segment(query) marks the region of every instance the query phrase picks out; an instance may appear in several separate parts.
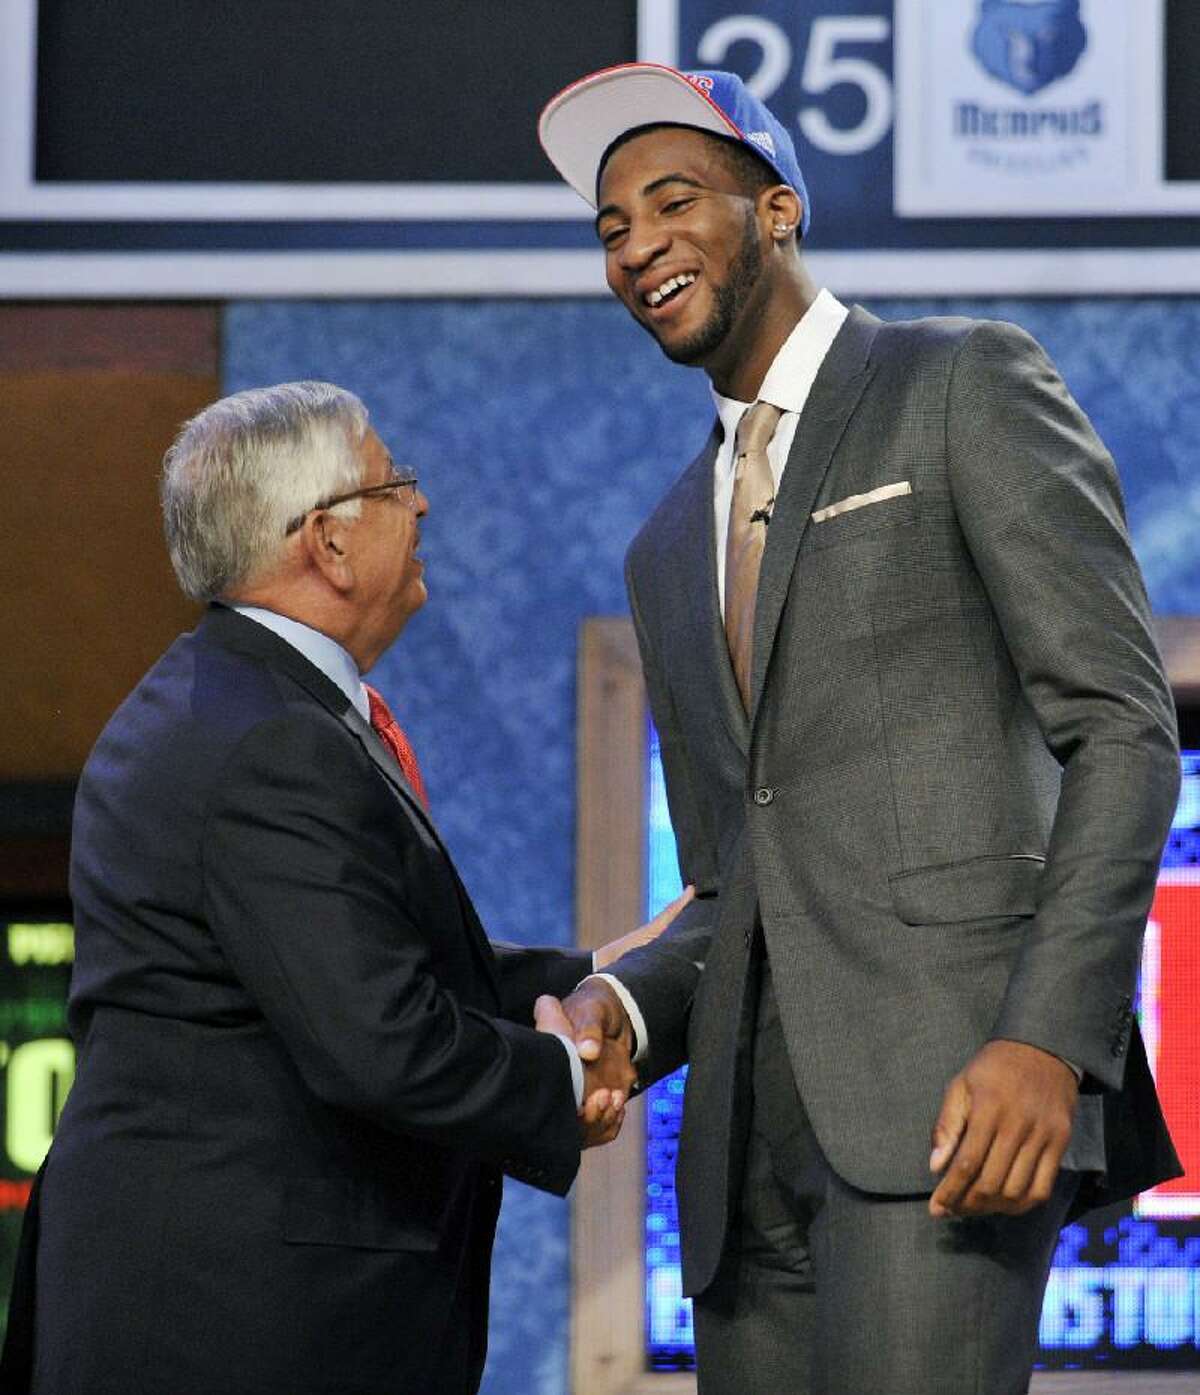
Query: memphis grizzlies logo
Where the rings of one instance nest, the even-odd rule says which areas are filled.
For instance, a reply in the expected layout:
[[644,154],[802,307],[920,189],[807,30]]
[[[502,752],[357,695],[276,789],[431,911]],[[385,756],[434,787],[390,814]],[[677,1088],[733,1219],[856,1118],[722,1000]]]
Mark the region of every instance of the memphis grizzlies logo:
[[1072,71],[1086,47],[1087,38],[1079,13],[1081,0],[981,0],[981,14],[973,36],[972,46],[975,56],[988,73],[1027,96],[1034,94]]

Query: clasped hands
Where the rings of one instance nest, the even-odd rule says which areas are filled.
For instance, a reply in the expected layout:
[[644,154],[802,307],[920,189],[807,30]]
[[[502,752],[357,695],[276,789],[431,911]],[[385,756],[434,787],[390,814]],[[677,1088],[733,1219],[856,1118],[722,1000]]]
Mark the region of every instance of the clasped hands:
[[[578,1113],[582,1147],[589,1148],[612,1142],[620,1132],[628,1099],[638,1079],[632,1060],[634,1049],[632,1028],[616,993],[603,980],[587,979],[563,1002],[549,994],[539,997],[535,1004],[535,1024],[538,1030],[553,1032],[573,1039],[584,1067],[584,1099]],[[690,886],[646,924],[595,951],[595,971],[602,972],[624,954],[658,937],[695,896]]]

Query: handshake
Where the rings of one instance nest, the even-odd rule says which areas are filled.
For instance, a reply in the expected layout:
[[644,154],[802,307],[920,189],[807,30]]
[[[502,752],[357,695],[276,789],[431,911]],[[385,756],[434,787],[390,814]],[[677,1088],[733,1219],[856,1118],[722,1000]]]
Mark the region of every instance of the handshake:
[[[536,1029],[573,1039],[584,1068],[584,1097],[579,1114],[582,1147],[587,1148],[612,1142],[618,1135],[624,1119],[625,1105],[638,1081],[632,1058],[635,1053],[634,1034],[626,1011],[610,984],[592,976],[584,980],[565,1001],[546,994],[537,999],[534,1012]],[[602,972],[624,954],[651,941],[664,931],[695,895],[690,886],[647,924],[601,947],[594,953],[594,972]]]

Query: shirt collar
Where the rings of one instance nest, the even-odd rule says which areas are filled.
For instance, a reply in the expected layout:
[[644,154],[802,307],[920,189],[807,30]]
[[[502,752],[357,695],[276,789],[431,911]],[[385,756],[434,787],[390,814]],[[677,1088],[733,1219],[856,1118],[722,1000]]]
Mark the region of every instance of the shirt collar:
[[[826,289],[822,289],[781,346],[765,377],[756,399],[770,402],[786,412],[798,413],[803,409],[820,367],[848,313],[847,309]],[[723,396],[713,389],[713,396],[727,441],[732,441],[742,415],[751,403]]]
[[326,634],[291,618],[261,607],[234,603],[231,609],[270,630],[298,651],[343,692],[364,719],[369,721],[369,702],[356,665],[348,651]]

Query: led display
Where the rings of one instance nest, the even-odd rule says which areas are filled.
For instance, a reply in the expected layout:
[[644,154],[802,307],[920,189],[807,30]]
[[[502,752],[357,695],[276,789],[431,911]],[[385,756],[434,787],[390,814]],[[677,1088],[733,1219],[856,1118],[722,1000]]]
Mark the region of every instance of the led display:
[[0,1151],[0,1292],[7,1296],[24,1211],[33,1178],[45,1155],[75,1073],[75,1053],[65,1031],[65,999],[75,949],[72,925],[41,913],[0,913],[0,1115],[3,1125],[3,1147]]

